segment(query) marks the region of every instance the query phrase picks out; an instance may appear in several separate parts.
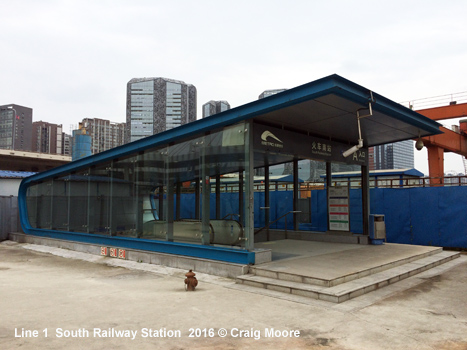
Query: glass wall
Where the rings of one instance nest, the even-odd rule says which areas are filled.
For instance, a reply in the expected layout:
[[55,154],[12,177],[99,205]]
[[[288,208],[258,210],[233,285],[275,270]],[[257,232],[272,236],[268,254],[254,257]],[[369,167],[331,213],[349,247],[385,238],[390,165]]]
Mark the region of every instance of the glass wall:
[[[245,206],[243,193],[238,193],[238,205],[224,204],[219,196],[211,192],[211,182],[223,175],[230,174],[243,175],[245,167],[245,124],[241,123],[206,135],[171,144],[165,147],[150,148],[127,156],[116,158],[49,179],[29,186],[27,194],[27,205],[29,221],[33,228],[51,229],[56,231],[77,232],[93,234],[202,244],[216,244],[234,246],[244,245],[243,234],[244,219],[242,213]],[[220,206],[216,214],[216,196]]]

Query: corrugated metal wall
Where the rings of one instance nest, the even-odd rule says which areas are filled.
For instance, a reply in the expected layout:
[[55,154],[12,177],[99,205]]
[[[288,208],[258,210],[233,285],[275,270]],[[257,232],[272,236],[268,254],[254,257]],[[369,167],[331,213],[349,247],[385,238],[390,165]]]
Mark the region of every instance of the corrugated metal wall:
[[18,198],[14,196],[0,196],[0,241],[8,240],[8,234],[11,232],[16,232],[21,231],[21,227],[19,219],[18,208]]

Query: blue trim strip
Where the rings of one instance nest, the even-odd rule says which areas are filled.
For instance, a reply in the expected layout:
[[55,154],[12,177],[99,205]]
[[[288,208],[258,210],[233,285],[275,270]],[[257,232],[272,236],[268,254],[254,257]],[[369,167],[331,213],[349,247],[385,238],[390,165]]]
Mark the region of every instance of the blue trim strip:
[[57,239],[115,247],[140,250],[198,258],[241,264],[255,264],[255,253],[244,250],[199,245],[174,242],[161,241],[124,237],[99,235],[73,232],[57,231],[38,229],[30,229],[28,233],[32,235]]

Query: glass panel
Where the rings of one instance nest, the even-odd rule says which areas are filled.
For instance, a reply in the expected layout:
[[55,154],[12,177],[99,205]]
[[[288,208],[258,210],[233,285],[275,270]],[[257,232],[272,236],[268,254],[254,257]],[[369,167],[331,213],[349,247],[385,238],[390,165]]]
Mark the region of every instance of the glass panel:
[[70,176],[69,182],[70,196],[69,209],[70,207],[69,220],[69,231],[84,232],[88,232],[88,198],[89,176],[89,170],[88,170],[78,172]]
[[110,208],[111,204],[110,200],[111,192],[111,171],[112,169],[110,161],[97,166],[90,168],[89,174],[88,193],[89,193],[88,200],[88,225],[89,233],[102,234],[110,234]]
[[146,239],[159,239],[166,240],[167,224],[165,214],[166,210],[165,195],[165,168],[167,153],[167,148],[158,149],[146,150],[144,154],[140,155],[136,164],[135,175],[136,173],[136,189],[138,205],[136,224],[137,230],[137,236]]
[[[202,211],[202,220],[205,237],[203,244],[209,244],[236,246],[242,245],[243,239],[243,227],[240,209],[240,200],[243,204],[243,191],[241,190],[234,193],[220,193],[220,211],[219,219],[216,219],[216,206],[215,179],[216,175],[221,175],[221,181],[228,182],[235,182],[235,188],[239,188],[240,179],[238,175],[245,166],[245,124],[241,123],[234,126],[228,127],[213,133],[205,137],[204,146],[201,151],[201,166],[203,192]],[[207,232],[209,229],[209,237]]]
[[135,174],[135,164],[137,161],[137,156],[133,156],[125,159],[114,161],[112,168],[112,220],[112,235],[134,237],[136,237],[136,232],[137,192]]
[[27,205],[28,215],[29,221],[32,227],[37,228],[51,229],[51,214],[52,192],[52,180],[46,181],[29,186],[27,196]]
[[37,223],[38,197],[38,190],[39,184],[32,184],[34,185],[30,185],[27,189],[26,201],[27,207],[28,219],[31,226],[35,228],[37,227]]
[[[194,243],[200,243],[201,225],[200,220],[196,218],[197,214],[198,199],[195,193],[196,183],[199,182],[200,174],[199,162],[200,154],[200,150],[203,146],[203,138],[196,138],[169,147],[168,153],[167,174],[168,175],[166,181],[168,190],[167,203],[168,208],[173,210],[167,211],[167,216],[169,220],[168,231],[168,239],[172,239],[176,241]],[[171,231],[174,233],[170,236]]]
[[52,204],[52,229],[55,230],[69,231],[69,223],[70,183],[71,175],[67,175],[62,177],[54,178],[52,188],[53,193]]

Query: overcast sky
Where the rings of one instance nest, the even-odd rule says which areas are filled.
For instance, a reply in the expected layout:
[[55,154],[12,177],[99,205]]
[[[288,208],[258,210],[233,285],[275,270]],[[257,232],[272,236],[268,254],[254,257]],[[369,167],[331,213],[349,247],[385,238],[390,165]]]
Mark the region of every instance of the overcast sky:
[[[201,105],[210,100],[226,100],[234,107],[256,100],[261,92],[268,89],[291,88],[336,73],[397,102],[467,91],[467,1],[312,1],[238,0],[234,1],[82,0],[74,1],[0,0],[1,19],[0,24],[0,104],[13,103],[33,108],[33,119],[63,124],[66,132],[84,118],[102,118],[117,122],[125,122],[126,84],[130,79],[138,77],[163,77],[181,80],[196,86],[198,95],[198,118],[201,118]],[[445,170],[463,171],[461,156],[446,157]],[[427,174],[426,152],[416,153],[416,168]]]

